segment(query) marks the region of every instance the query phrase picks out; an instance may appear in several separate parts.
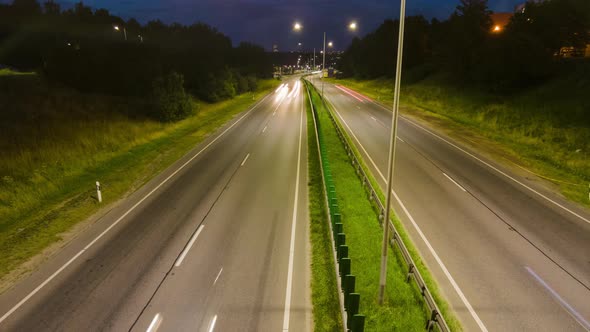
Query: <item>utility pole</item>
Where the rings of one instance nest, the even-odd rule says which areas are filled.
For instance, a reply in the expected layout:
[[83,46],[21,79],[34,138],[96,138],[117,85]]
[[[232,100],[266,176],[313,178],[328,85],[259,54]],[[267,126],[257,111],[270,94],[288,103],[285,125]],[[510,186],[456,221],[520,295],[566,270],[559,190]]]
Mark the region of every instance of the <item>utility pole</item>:
[[392,120],[392,126],[390,142],[390,147],[388,165],[388,175],[385,213],[384,220],[384,228],[382,248],[382,253],[380,277],[379,300],[379,304],[382,305],[384,301],[384,295],[386,283],[387,271],[387,260],[389,237],[389,228],[392,190],[392,186],[394,170],[396,144],[396,140],[398,121],[400,91],[402,66],[405,19],[405,14],[406,0],[401,0],[397,58],[397,65],[394,92],[394,96]]
[[317,69],[316,68],[316,54],[315,50],[316,50],[314,47],[313,52],[313,70]]
[[321,90],[322,100],[324,97],[324,74],[325,66],[326,48],[326,32],[324,32],[323,39],[323,60],[322,69],[321,80],[322,84],[321,85]]

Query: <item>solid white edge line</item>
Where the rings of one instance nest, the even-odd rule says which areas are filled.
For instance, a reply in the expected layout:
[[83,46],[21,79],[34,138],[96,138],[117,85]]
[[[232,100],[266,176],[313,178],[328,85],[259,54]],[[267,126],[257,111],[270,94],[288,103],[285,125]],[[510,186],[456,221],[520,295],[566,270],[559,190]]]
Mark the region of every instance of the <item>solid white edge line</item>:
[[262,131],[263,134],[266,130],[268,128],[266,127],[268,126],[265,126]]
[[219,278],[223,270],[223,268],[221,268],[216,277],[214,281],[213,285],[215,285]]
[[371,116],[371,120],[372,118],[374,121],[378,121],[377,120],[375,117]]
[[288,268],[287,283],[285,299],[285,304],[283,326],[283,331],[285,332],[289,331],[290,310],[291,302],[292,285],[295,244],[295,239],[298,203],[301,161],[302,138],[303,120],[303,102],[300,117],[299,139],[297,165],[295,191],[295,195],[292,222],[290,243]]
[[240,166],[244,166],[244,165],[249,157],[250,154],[248,153],[242,162]]
[[[394,196],[404,212],[431,253],[456,292],[481,330],[485,332],[489,331],[487,329],[481,320],[448,270],[422,231],[396,193],[392,190]],[[386,179],[362,144],[360,142],[348,124],[334,106],[334,109],[338,116],[346,126],[353,137],[354,138],[370,161],[373,166],[385,183]]]
[[153,332],[157,331],[162,321],[160,313],[157,313],[154,317],[147,329],[146,332]]
[[446,173],[442,172],[443,175],[458,187],[464,192],[466,192],[466,190],[453,179],[449,176]]
[[271,94],[268,94],[248,111],[239,118],[221,133],[175,171],[165,179],[141,199],[101,233],[92,241],[48,278],[25,297],[0,318],[0,324],[52,280],[82,254],[119,223],[136,208],[173,177],[208,148],[235,126],[268,98]]
[[217,318],[217,315],[215,315],[212,320],[208,332],[213,332],[213,330],[214,330]]
[[[566,207],[543,194],[525,184],[480,158],[453,143],[433,132],[415,123],[409,119],[402,116],[401,118],[408,122],[410,124],[422,130],[439,139],[462,152],[509,179],[525,188],[539,196],[558,207],[566,211],[574,216],[579,218],[587,223],[590,223],[590,219],[589,219]],[[372,102],[385,110],[391,111],[385,107],[374,101]]]
[[182,263],[184,259],[194,244],[197,238],[203,229],[205,225],[200,225],[196,233],[193,235],[188,244],[183,251],[181,255],[178,259],[175,264],[175,267],[179,267]]
[[536,273],[535,273],[533,269],[527,266],[523,267],[525,268],[529,274],[535,278],[559,303],[574,320],[579,324],[587,331],[590,331],[590,323],[576,310],[568,303],[551,287]]

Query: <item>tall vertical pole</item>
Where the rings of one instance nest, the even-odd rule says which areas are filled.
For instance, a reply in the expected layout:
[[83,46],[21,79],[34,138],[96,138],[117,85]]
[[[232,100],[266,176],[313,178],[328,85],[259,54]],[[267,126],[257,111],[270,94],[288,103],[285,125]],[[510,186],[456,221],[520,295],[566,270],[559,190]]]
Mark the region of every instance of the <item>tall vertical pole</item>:
[[124,37],[125,41],[127,41],[127,34],[126,29],[127,28],[123,27]]
[[316,50],[314,47],[313,52],[313,71],[315,71],[316,67]]
[[322,100],[324,97],[324,73],[325,67],[326,49],[326,34],[324,31],[323,40],[323,59],[321,79],[322,85],[321,83],[321,88]]
[[392,118],[392,125],[388,166],[387,195],[384,220],[384,228],[382,248],[382,253],[380,277],[379,304],[383,304],[387,273],[387,260],[389,236],[389,229],[392,191],[396,145],[396,139],[398,122],[399,104],[402,68],[403,48],[405,21],[405,14],[406,0],[401,0],[399,30],[398,43],[397,64],[394,93],[393,111]]

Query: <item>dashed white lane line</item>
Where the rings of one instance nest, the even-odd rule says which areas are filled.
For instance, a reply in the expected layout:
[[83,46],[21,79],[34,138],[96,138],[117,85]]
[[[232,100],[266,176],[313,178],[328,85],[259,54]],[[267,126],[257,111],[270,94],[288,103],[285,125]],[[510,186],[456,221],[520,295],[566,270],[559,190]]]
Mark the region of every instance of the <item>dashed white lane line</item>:
[[240,166],[244,166],[244,165],[248,159],[250,154],[248,153],[242,162]]
[[397,139],[402,142],[405,143],[405,141],[398,136]]
[[466,190],[453,179],[445,173],[443,172],[442,174],[453,183],[458,187],[464,192],[466,192]]
[[212,319],[208,332],[213,332],[213,330],[214,330],[217,319],[217,315],[215,315]]
[[152,320],[146,331],[147,332],[153,332],[157,331],[162,321],[162,317],[160,313],[157,313]]
[[[559,203],[538,191],[518,180],[510,175],[478,157],[455,144],[433,132],[415,123],[407,118],[401,117],[413,126],[437,138],[451,146],[462,152],[486,166],[502,175],[514,182],[534,193],[547,201],[556,206],[587,223],[590,223],[590,219],[589,219]],[[380,107],[385,110],[391,111],[385,107],[377,102],[373,101],[374,104]]]
[[295,196],[294,200],[291,233],[289,253],[289,257],[285,303],[283,326],[282,332],[286,332],[289,331],[290,310],[291,302],[293,271],[295,247],[295,240],[296,228],[298,205],[301,164],[302,145],[303,127],[303,102],[301,105],[300,119],[299,138],[297,161],[297,167],[295,183]]
[[276,113],[276,112],[275,110],[272,114],[273,117]]
[[377,119],[375,117],[371,116],[371,119],[375,121],[377,121]]
[[198,229],[197,231],[192,237],[188,244],[183,251],[181,255],[178,259],[175,264],[175,267],[179,267],[195,242],[197,238],[203,229],[205,225],[201,225]]
[[50,276],[14,306],[0,318],[0,324],[5,320],[56,277],[86,251],[123,220],[128,215],[165,184],[172,178],[206,150],[240,122],[266,100],[271,95],[269,94],[261,100],[255,105],[204,147],[183,164],[148,193],[143,197],[94,239]]
[[268,126],[265,126],[262,131],[263,134],[266,130],[268,128],[266,127]]
[[530,275],[551,294],[554,299],[569,313],[575,321],[582,326],[586,331],[590,331],[590,323],[576,310],[568,303],[552,288],[537,274],[530,267],[526,266],[524,267]]
[[[447,278],[474,320],[480,328],[482,332],[487,332],[488,330],[481,320],[448,270],[426,237],[397,194],[392,189],[392,192],[396,200],[412,224],[434,258]],[[353,137],[367,157],[384,182],[388,182],[372,158],[351,129],[348,124],[337,110],[333,109],[348,129],[349,132]]]
[[223,268],[221,268],[216,277],[214,281],[213,285],[215,285],[219,278],[223,270]]

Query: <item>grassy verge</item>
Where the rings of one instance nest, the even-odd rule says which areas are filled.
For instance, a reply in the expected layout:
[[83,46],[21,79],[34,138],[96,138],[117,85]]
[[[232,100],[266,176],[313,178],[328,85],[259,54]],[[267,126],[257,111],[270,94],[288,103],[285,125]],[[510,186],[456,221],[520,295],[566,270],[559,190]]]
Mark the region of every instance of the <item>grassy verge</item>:
[[[390,251],[390,259],[388,263],[388,286],[386,290],[386,304],[380,307],[377,302],[379,279],[381,231],[377,215],[371,202],[366,198],[367,194],[349,161],[343,146],[338,137],[331,121],[316,92],[312,90],[312,98],[316,107],[328,149],[327,154],[336,188],[336,192],[341,212],[348,245],[350,249],[349,255],[352,262],[352,273],[357,276],[356,291],[361,294],[360,313],[366,315],[366,330],[371,331],[418,331],[422,330],[429,314],[421,297],[420,291],[411,283],[405,283],[407,268],[398,251]],[[443,304],[439,296],[435,296],[449,324],[453,330],[460,330],[460,327],[454,318],[449,319],[447,306]],[[413,254],[420,269],[430,286],[433,282],[426,272],[414,249]]]
[[316,138],[313,119],[309,103],[306,103],[307,112],[308,144],[309,195],[310,231],[310,239],[312,251],[312,261],[311,265],[312,277],[311,283],[314,327],[314,331],[323,332],[342,331],[342,320],[340,312],[337,283],[331,244],[330,231],[327,216],[327,211],[324,201],[325,193],[322,181],[319,157],[317,152],[318,148]]
[[142,101],[95,95],[86,95],[44,87],[35,76],[13,76],[31,81],[13,81],[26,88],[1,89],[3,111],[0,116],[0,201],[0,277],[4,277],[18,266],[60,239],[62,234],[101,208],[94,198],[94,181],[99,180],[103,186],[103,206],[121,199],[138,188],[182,156],[216,129],[253,104],[276,85],[275,81],[262,82],[258,91],[215,104],[201,104],[194,102],[196,114],[188,119],[172,124],[162,124],[133,114],[133,108],[142,107]]
[[[590,65],[581,64],[579,71],[562,76],[542,85],[515,95],[505,96],[498,96],[471,89],[458,88],[447,84],[439,77],[431,77],[402,86],[402,112],[424,120],[453,136],[485,151],[501,162],[505,162],[509,166],[517,166],[553,183],[562,194],[573,201],[589,206],[588,193],[588,184],[590,180],[590,116],[586,115],[590,104],[587,97],[590,82],[584,77],[590,70]],[[392,104],[393,94],[393,81],[381,79],[367,81],[351,80],[335,80],[334,83],[345,85],[387,105]]]

